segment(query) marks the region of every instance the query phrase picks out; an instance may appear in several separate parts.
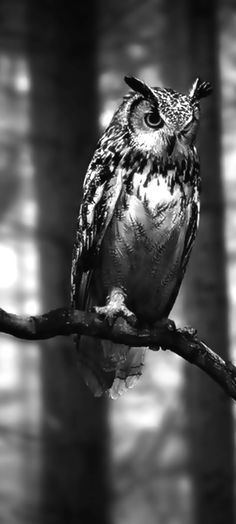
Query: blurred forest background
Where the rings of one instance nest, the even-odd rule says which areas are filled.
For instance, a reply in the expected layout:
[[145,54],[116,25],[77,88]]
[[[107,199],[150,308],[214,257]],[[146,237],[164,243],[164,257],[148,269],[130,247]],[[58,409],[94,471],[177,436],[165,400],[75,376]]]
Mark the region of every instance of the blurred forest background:
[[[199,142],[203,182],[201,227],[182,291],[172,316],[179,325],[192,324],[208,344],[225,358],[236,362],[236,30],[236,6],[233,0],[194,0],[108,0],[77,2],[58,0],[0,0],[0,306],[13,313],[34,314],[69,304],[71,254],[83,178],[98,137],[109,121],[126,88],[123,81],[124,74],[136,75],[152,85],[170,86],[185,93],[198,75],[214,85],[214,94],[202,104],[202,116]],[[233,524],[235,499],[234,475],[235,465],[234,451],[236,411],[227,397],[208,377],[173,354],[149,352],[145,372],[138,386],[118,401],[109,401],[93,399],[78,377],[72,340],[60,337],[41,343],[21,342],[7,336],[0,337],[0,523],[5,524],[210,524]]]

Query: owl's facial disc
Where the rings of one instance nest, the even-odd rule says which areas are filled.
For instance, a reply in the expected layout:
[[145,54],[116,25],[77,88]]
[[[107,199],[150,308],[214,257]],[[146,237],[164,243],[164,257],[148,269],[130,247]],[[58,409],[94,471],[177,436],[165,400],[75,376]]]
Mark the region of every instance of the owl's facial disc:
[[181,94],[169,88],[150,87],[140,80],[134,77],[125,77],[125,81],[135,93],[134,95],[129,97],[128,110],[128,123],[133,144],[140,149],[146,152],[160,156],[171,156],[188,155],[189,147],[191,148],[195,141],[199,119],[199,105],[198,101],[203,97],[208,95],[211,89],[209,83],[201,82],[198,78],[193,85],[188,95]]
[[138,149],[160,156],[166,152],[168,147],[170,146],[172,151],[174,146],[173,141],[169,135],[174,135],[174,133],[169,133],[165,122],[158,109],[158,105],[146,99],[139,97],[134,99],[129,109],[129,125],[131,136],[133,143]]

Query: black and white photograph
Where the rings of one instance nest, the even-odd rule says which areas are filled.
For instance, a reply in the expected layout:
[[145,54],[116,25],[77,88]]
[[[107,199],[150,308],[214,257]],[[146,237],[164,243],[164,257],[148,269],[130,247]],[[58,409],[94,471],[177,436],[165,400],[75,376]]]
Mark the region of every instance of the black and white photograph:
[[236,419],[236,2],[229,0],[0,0],[0,524],[235,524]]

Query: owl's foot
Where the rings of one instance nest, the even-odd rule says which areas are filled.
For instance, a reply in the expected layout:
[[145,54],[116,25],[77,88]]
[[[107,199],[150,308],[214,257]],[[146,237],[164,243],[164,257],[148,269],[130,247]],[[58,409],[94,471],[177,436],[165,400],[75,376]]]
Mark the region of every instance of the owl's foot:
[[137,323],[137,319],[134,313],[130,311],[124,303],[125,299],[125,294],[120,289],[116,288],[112,290],[112,291],[109,297],[105,306],[96,306],[93,308],[96,313],[103,318],[105,317],[109,325],[112,326],[117,318],[121,316],[130,324],[134,327]]
[[164,318],[154,323],[154,327],[158,328],[160,325],[161,324],[165,327],[170,331],[176,331],[176,326],[174,321],[168,318]]
[[[177,328],[176,327],[175,322],[168,318],[162,318],[162,319],[155,322],[152,326],[152,328],[154,328],[160,331],[160,330],[163,326],[167,330],[175,332]],[[156,351],[160,349],[160,346],[153,346],[149,345],[150,349]]]

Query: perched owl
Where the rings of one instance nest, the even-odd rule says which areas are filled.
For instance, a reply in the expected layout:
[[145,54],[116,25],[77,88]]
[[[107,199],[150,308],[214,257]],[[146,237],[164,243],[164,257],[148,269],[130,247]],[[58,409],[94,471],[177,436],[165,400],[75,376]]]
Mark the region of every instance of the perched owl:
[[[85,178],[72,266],[72,302],[75,309],[94,310],[112,323],[117,316],[122,315],[129,321],[138,320],[139,325],[151,326],[158,320],[168,317],[176,299],[191,251],[198,227],[200,182],[199,163],[195,142],[199,119],[199,100],[211,92],[210,84],[196,79],[188,95],[181,94],[169,88],[150,87],[135,77],[126,77],[125,81],[132,90],[124,98],[114,115],[110,124],[99,141]],[[99,396],[106,392],[111,398],[115,398],[134,385],[141,375],[146,347],[131,347],[85,336],[77,336],[79,368],[86,383],[95,395]]]

